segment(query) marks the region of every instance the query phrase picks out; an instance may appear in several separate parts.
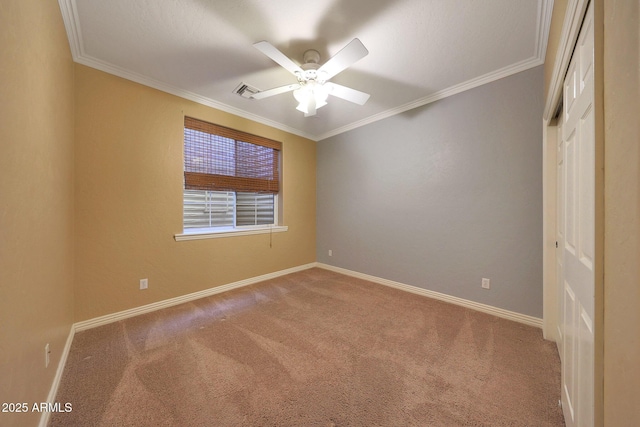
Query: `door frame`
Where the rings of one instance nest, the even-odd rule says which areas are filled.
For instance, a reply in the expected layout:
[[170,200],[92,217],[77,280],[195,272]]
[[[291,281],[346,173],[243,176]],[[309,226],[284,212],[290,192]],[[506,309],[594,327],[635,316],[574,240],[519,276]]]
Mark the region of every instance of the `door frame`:
[[559,43],[548,91],[546,95],[542,121],[543,131],[542,147],[543,151],[543,315],[543,332],[545,339],[557,342],[558,308],[558,286],[556,272],[557,188],[556,184],[557,176],[556,170],[557,122],[554,117],[562,97],[563,83],[589,2],[594,1],[594,63],[595,153],[595,248],[594,271],[595,278],[594,349],[594,426],[604,425],[604,412],[603,361],[604,341],[603,337],[604,323],[603,299],[604,277],[603,271],[604,263],[604,135],[603,88],[604,84],[603,73],[603,23],[604,17],[602,1],[590,0],[568,0]]

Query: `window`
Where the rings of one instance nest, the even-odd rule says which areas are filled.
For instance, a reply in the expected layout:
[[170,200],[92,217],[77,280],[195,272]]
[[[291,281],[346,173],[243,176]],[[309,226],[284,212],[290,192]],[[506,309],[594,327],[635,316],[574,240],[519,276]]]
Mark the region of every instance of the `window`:
[[[185,116],[184,133],[184,186],[183,209],[183,235],[197,233],[212,234],[251,230],[264,230],[273,231],[273,227],[277,225],[281,143],[268,139],[191,118]],[[278,231],[285,231],[286,227],[279,227]]]
[[271,225],[275,223],[275,208],[276,198],[273,194],[252,192],[234,192],[195,190],[184,189],[184,231],[221,227],[229,228],[246,226]]

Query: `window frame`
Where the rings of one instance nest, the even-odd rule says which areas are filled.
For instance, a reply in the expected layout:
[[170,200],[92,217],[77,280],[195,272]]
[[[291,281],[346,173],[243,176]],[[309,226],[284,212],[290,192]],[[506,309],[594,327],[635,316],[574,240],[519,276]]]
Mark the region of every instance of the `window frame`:
[[[242,226],[231,230],[229,229],[219,230],[207,229],[207,231],[180,233],[174,235],[174,239],[177,241],[183,241],[207,239],[239,236],[243,236],[259,234],[268,234],[288,231],[288,226],[278,225],[271,225],[269,226],[262,225],[258,226]],[[196,229],[200,231],[205,229]]]
[[[278,192],[272,193],[274,202],[273,224],[249,225],[237,225],[229,226],[198,228],[184,229],[184,213],[185,199],[184,195],[185,187],[184,175],[183,174],[182,197],[182,232],[174,234],[174,239],[177,241],[195,240],[261,234],[284,232],[288,231],[288,227],[283,225],[279,225],[281,221],[282,186],[282,149],[280,145],[277,157],[278,178],[279,182]],[[185,116],[184,128],[187,128],[187,119],[192,123],[196,121],[205,126],[210,125],[212,129],[221,130],[224,136],[233,135],[232,138],[236,138],[240,141],[248,142],[257,145],[254,141],[264,140],[273,143],[271,140],[232,129],[227,128]],[[234,217],[237,213],[237,194],[234,198]],[[185,139],[183,133],[183,157],[185,154]],[[247,191],[240,191],[236,190],[235,193]],[[215,135],[221,135],[218,133],[211,133]],[[282,143],[275,141],[276,145]],[[185,169],[183,162],[183,172]]]

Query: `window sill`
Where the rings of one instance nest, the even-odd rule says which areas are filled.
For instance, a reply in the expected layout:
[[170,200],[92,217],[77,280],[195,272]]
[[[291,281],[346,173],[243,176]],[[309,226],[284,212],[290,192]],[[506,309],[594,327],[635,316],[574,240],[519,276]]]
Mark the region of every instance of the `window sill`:
[[209,230],[203,231],[193,231],[174,235],[174,239],[178,241],[199,240],[204,239],[221,238],[237,236],[242,236],[258,234],[264,234],[288,231],[288,226],[259,226],[259,227],[227,229],[217,230],[213,231]]

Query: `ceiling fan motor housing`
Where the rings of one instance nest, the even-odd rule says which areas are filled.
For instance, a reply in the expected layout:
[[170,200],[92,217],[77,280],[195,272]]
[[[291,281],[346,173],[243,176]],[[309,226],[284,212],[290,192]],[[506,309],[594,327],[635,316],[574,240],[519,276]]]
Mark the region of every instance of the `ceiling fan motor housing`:
[[322,79],[320,75],[317,70],[320,68],[320,64],[318,62],[320,58],[320,55],[318,51],[311,49],[304,52],[303,56],[304,64],[302,64],[300,68],[303,70],[303,74],[298,75],[298,79],[300,83],[304,83],[308,81],[316,81],[323,84],[326,79]]
[[308,50],[303,53],[303,58],[305,65],[309,63],[317,64],[319,63],[320,55],[318,51],[313,49]]

